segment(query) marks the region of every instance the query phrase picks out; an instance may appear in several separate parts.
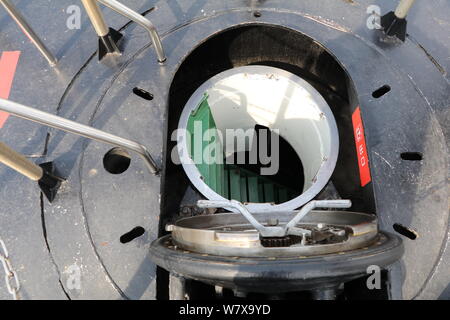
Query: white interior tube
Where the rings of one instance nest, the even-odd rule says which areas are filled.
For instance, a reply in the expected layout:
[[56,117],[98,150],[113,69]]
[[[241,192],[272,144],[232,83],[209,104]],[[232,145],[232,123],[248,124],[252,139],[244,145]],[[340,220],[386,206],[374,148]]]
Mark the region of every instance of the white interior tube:
[[[261,125],[273,130],[278,130],[278,134],[290,144],[300,158],[304,176],[304,184],[298,186],[302,193],[295,198],[280,204],[266,203],[249,203],[245,205],[250,212],[293,210],[300,207],[314,198],[327,184],[335,168],[339,147],[339,137],[336,123],[332,111],[320,93],[306,81],[293,74],[278,68],[254,65],[235,68],[223,72],[206,81],[191,97],[183,110],[179,123],[179,129],[186,129],[191,113],[195,111],[206,93],[208,97],[208,103],[217,128],[222,137],[227,137],[226,131],[230,129],[247,131]],[[185,171],[193,185],[209,200],[227,200],[210,188],[203,180],[194,162],[187,151],[187,145],[184,130],[180,130],[177,144],[181,162]],[[222,143],[226,157],[228,149],[234,152],[249,151],[250,142],[235,149],[227,145],[231,143],[236,147],[233,140],[225,139]]]

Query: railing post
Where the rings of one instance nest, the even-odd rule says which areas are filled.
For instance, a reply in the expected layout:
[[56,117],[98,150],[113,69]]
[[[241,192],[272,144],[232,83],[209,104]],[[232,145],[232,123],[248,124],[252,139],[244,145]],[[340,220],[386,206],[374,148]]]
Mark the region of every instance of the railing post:
[[406,37],[407,29],[407,22],[406,17],[411,8],[416,0],[400,0],[400,2],[395,11],[395,12],[392,11],[388,13],[381,17],[381,25],[383,29],[385,34],[392,37],[396,37],[402,41],[405,41]]
[[101,60],[105,55],[113,53],[114,54],[119,54],[121,53],[117,45],[118,41],[122,38],[122,34],[112,28],[109,28],[98,5],[96,0],[81,0],[83,5],[94,28],[98,36],[99,40],[99,47],[98,52],[99,60]]
[[163,47],[158,33],[156,29],[152,23],[147,19],[140,14],[132,10],[126,6],[115,0],[96,0],[98,1],[111,9],[135,22],[140,25],[147,30],[154,46],[156,51],[159,63],[163,63],[166,59]]
[[0,142],[0,162],[9,167],[33,181],[37,181],[39,186],[44,194],[51,203],[54,199],[61,183],[64,179],[59,177],[54,173],[55,169],[53,163],[49,162],[37,165],[29,160],[23,155],[12,149],[4,143]]

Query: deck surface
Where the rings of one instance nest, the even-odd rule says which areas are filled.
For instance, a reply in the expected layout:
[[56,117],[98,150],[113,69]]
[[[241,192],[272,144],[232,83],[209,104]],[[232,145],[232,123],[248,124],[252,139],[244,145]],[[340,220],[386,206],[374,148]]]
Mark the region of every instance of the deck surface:
[[[24,299],[154,299],[156,295],[155,268],[148,260],[147,251],[150,242],[158,236],[160,180],[149,175],[140,161],[133,161],[128,177],[120,178],[102,172],[102,156],[110,147],[56,131],[15,117],[9,116],[0,130],[0,140],[37,162],[54,161],[63,175],[69,179],[52,205],[42,198],[36,184],[0,165],[0,237],[5,241],[22,285],[21,294]],[[110,26],[122,30],[125,36],[122,58],[106,63],[96,62],[97,38],[79,1],[67,0],[12,0],[58,59],[57,67],[51,68],[10,17],[0,7],[0,55],[18,51],[17,69],[4,71],[0,60],[0,87],[5,73],[13,72],[10,93],[4,98],[98,127],[106,131],[144,142],[158,162],[162,162],[165,99],[156,96],[154,101],[147,102],[132,94],[133,87],[159,88],[151,77],[153,73],[164,79],[154,59],[153,49],[143,50],[150,40],[144,30],[108,9],[102,10]],[[170,35],[189,22],[213,19],[217,12],[245,10],[253,5],[261,10],[284,10],[297,11],[318,20],[348,28],[352,33],[371,42],[373,30],[367,28],[367,6],[377,3],[383,12],[394,9],[395,2],[386,0],[333,0],[307,1],[294,5],[292,1],[205,1],[169,1],[127,0],[126,5],[150,18],[162,35]],[[408,50],[386,50],[392,60],[406,71],[428,100],[437,117],[448,146],[450,131],[448,124],[450,65],[450,2],[446,0],[418,1],[409,16],[409,37],[406,44],[412,54],[411,59],[403,59]],[[410,298],[433,298],[450,299],[450,250],[446,238],[430,245],[439,247],[439,255],[424,285],[418,290],[413,285],[402,295]],[[81,10],[80,30],[67,28],[68,8],[75,3]],[[139,225],[146,229],[145,235],[133,242],[120,244],[120,236]],[[81,290],[70,284],[75,269],[81,271]],[[0,280],[0,299],[10,299],[4,283]],[[169,56],[177,56],[177,42],[166,46]],[[428,74],[419,74],[414,63],[426,64]],[[441,80],[430,86],[428,76]],[[168,79],[176,66],[174,62],[169,69]],[[162,97],[167,88],[160,88]],[[179,43],[185,38],[178,34]]]

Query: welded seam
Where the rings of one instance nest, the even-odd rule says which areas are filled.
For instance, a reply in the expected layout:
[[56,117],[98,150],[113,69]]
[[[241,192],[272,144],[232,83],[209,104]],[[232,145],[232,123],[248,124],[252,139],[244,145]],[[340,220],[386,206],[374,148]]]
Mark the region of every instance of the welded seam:
[[447,73],[444,67],[442,67],[434,57],[418,42],[415,38],[408,34],[408,38],[410,38],[412,42],[418,46],[426,55],[429,59],[435,66],[444,76],[445,78],[447,75]]
[[[87,216],[83,199],[82,195],[83,191],[82,183],[80,183],[79,199],[81,207],[84,228],[86,232],[93,251],[94,251],[95,256],[101,267],[103,271],[106,275],[114,289],[118,292],[123,299],[129,300],[129,298],[121,289],[113,279],[103,262],[94,243],[93,239],[87,220]],[[80,163],[78,174],[79,181],[81,182],[82,177],[83,163],[83,155]]]
[[428,276],[426,280],[423,285],[418,292],[412,299],[413,300],[414,300],[418,299],[425,289],[429,281],[434,277],[436,269],[437,269],[440,264],[443,260],[443,255],[448,246],[448,245],[450,241],[450,232],[449,234],[450,229],[448,225],[446,232],[447,232],[447,238],[444,245],[440,247],[442,248],[441,249],[439,253],[439,259],[437,259],[432,271]]
[[62,280],[61,273],[57,264],[56,263],[52,253],[48,242],[46,226],[45,221],[45,214],[44,205],[43,194],[41,191],[40,196],[41,217],[42,230],[45,243],[46,246],[48,251],[51,262],[53,264],[58,275],[58,281],[61,288],[68,300],[72,300],[71,298],[65,289],[64,284],[63,286]]

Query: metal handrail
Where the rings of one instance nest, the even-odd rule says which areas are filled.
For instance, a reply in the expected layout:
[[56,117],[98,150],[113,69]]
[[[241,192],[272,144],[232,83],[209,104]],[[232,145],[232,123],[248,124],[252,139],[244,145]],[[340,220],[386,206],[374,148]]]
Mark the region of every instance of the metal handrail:
[[0,99],[0,110],[4,111],[24,119],[39,123],[51,127],[75,134],[94,140],[105,143],[121,147],[134,152],[140,155],[146,164],[150,172],[157,175],[160,170],[144,145],[103,131],[92,127],[51,114],[46,112],[4,99]]
[[52,67],[56,65],[57,60],[54,56],[30,26],[22,15],[12,3],[8,0],[0,0],[0,2],[8,13],[13,19],[20,27],[21,29],[40,52],[44,56],[48,62]]
[[401,0],[395,11],[395,13],[396,17],[400,19],[404,19],[407,15],[413,5],[415,1],[416,0]]
[[115,0],[96,0],[99,2],[120,14],[126,17],[135,22],[147,30],[154,46],[158,57],[158,62],[163,63],[166,59],[166,58],[162,44],[158,33],[151,21],[119,2]]
[[[162,63],[166,61],[166,56],[161,41],[160,37],[154,25],[146,18],[116,0],[82,0],[86,10],[90,14],[89,16],[99,36],[105,36],[108,29],[103,17],[95,2],[99,2],[120,14],[135,22],[147,30],[155,48],[159,63]],[[0,3],[19,26],[40,52],[46,59],[51,66],[55,66],[58,61],[37,35],[14,5],[8,0],[0,0]]]

